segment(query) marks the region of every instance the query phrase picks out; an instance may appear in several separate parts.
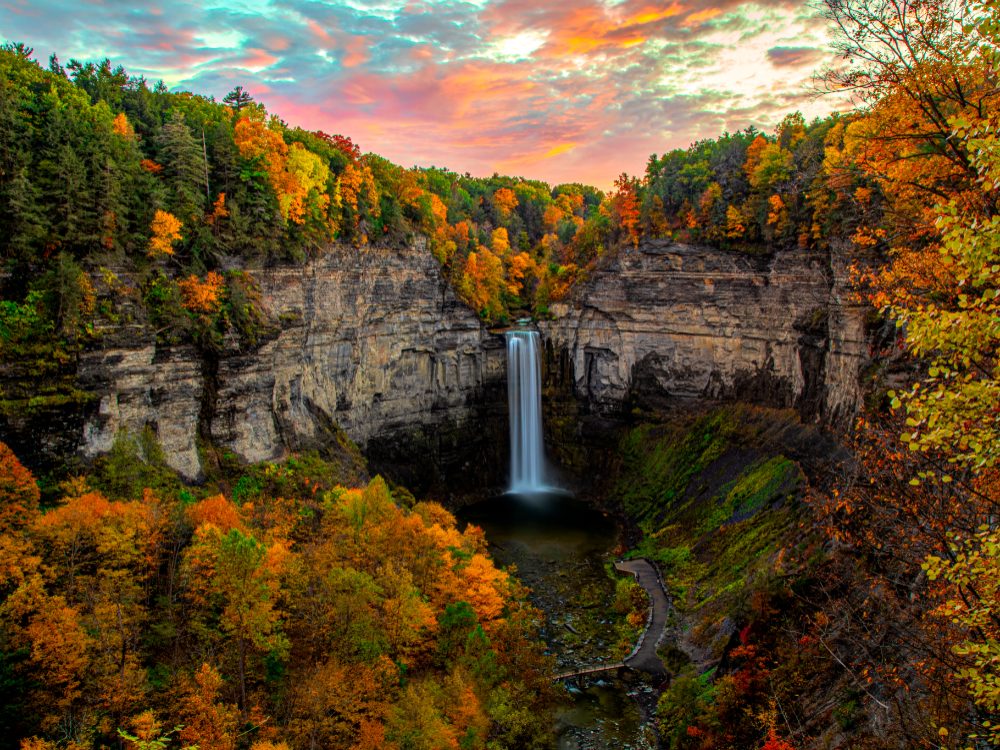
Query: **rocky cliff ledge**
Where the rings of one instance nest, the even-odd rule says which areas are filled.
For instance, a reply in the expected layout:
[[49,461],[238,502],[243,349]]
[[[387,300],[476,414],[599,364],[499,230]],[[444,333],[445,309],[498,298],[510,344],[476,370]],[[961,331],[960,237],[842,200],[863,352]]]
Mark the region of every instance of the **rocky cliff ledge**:
[[473,459],[496,450],[486,426],[504,418],[505,358],[502,342],[484,330],[476,316],[457,299],[422,243],[402,250],[336,247],[308,265],[253,271],[260,288],[262,312],[275,327],[275,335],[253,351],[240,351],[235,342],[216,357],[206,357],[192,346],[159,347],[150,333],[139,330],[80,357],[78,376],[81,386],[99,395],[98,409],[85,421],[79,450],[88,458],[108,450],[119,431],[137,432],[149,426],[155,431],[171,466],[191,480],[203,472],[196,439],[200,436],[248,461],[269,460],[292,450],[324,446],[338,425],[374,459],[375,469],[398,468],[394,478],[423,488],[434,482],[431,474],[467,470],[482,475],[483,462],[473,467]]
[[[141,319],[106,329],[99,343],[63,369],[81,397],[47,412],[7,410],[2,416],[0,436],[36,466],[58,467],[73,455],[93,458],[109,450],[118,434],[153,430],[170,465],[192,481],[204,473],[202,445],[213,445],[249,461],[274,459],[290,451],[335,446],[338,427],[363,448],[375,469],[416,490],[478,491],[503,484],[507,470],[506,359],[503,338],[490,333],[452,291],[426,247],[417,243],[401,250],[335,247],[305,266],[254,270],[268,331],[257,348],[241,348],[234,338],[219,352],[206,353],[193,345],[164,345]],[[853,414],[860,397],[859,376],[867,358],[863,310],[849,303],[845,268],[825,255],[792,252],[759,258],[659,241],[624,250],[574,293],[575,302],[554,306],[555,319],[539,324],[547,350],[546,425],[549,452],[571,472],[590,470],[581,445],[583,421],[601,423],[626,409],[705,399],[734,399],[797,408],[809,420],[840,421]],[[8,362],[0,376],[3,391],[33,392],[31,369]]]
[[555,369],[572,371],[572,390],[592,413],[611,415],[630,403],[663,405],[694,399],[733,399],[799,409],[805,419],[841,422],[854,414],[860,400],[860,376],[868,355],[864,321],[865,309],[849,301],[846,262],[824,253],[782,252],[760,257],[650,240],[622,252],[575,292],[572,303],[553,306],[554,320],[540,325],[554,357],[566,363]]

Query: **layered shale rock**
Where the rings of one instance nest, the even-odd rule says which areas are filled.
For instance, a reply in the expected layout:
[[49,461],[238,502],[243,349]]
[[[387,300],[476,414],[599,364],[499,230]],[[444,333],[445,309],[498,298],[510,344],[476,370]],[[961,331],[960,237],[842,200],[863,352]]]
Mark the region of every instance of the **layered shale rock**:
[[[335,246],[308,264],[250,271],[260,288],[265,334],[254,348],[231,339],[218,351],[159,341],[139,308],[111,327],[61,375],[74,394],[43,412],[6,408],[0,436],[36,466],[57,466],[72,454],[89,460],[109,450],[118,435],[152,431],[171,466],[192,481],[203,475],[204,447],[220,448],[250,462],[277,458],[295,450],[332,447],[341,429],[365,451],[374,468],[419,491],[435,488],[473,491],[502,485],[507,470],[506,359],[503,338],[489,332],[453,292],[423,242],[399,250]],[[574,473],[588,470],[588,457],[580,442],[583,417],[606,433],[623,411],[702,399],[740,400],[798,408],[808,421],[841,422],[855,412],[860,396],[859,374],[867,359],[863,310],[848,302],[845,267],[825,254],[786,252],[757,257],[661,242],[624,249],[575,291],[572,302],[553,306],[554,319],[539,324],[546,346],[545,406],[549,455]],[[0,377],[6,399],[21,392],[27,404],[37,386],[16,363],[7,363]]]
[[783,252],[757,257],[659,241],[649,241],[622,251],[620,255],[593,273],[591,279],[574,293],[572,302],[553,306],[554,320],[541,326],[556,361],[569,360],[574,394],[595,414],[613,414],[629,404],[657,405],[694,399],[742,400],[775,406],[796,407],[807,420],[842,421],[854,413],[860,400],[860,374],[868,356],[863,309],[849,300],[846,263],[825,253]]
[[477,317],[455,297],[432,256],[421,243],[401,250],[337,247],[304,267],[284,267],[251,272],[261,290],[260,310],[276,331],[262,346],[242,352],[234,340],[216,357],[207,357],[192,346],[161,347],[149,336],[114,337],[116,344],[84,354],[79,365],[80,382],[100,396],[98,409],[84,424],[81,451],[90,458],[107,450],[119,431],[138,432],[149,425],[160,439],[170,465],[192,480],[202,473],[196,443],[198,435],[250,462],[277,458],[291,450],[324,447],[339,426],[365,450],[388,465],[419,466],[427,474],[460,470],[474,455],[491,451],[485,426],[499,419],[504,396],[504,354],[501,343],[482,328]]

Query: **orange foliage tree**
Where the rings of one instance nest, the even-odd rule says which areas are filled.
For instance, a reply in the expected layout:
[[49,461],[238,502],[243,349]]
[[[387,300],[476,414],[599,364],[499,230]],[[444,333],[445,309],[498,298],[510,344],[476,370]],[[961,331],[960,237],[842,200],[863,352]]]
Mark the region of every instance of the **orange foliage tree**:
[[504,287],[503,280],[503,265],[501,260],[487,248],[480,248],[479,252],[470,252],[467,258],[459,286],[459,292],[473,309],[488,317],[494,317],[502,311],[501,293]]
[[210,315],[218,311],[221,305],[225,284],[223,277],[215,271],[210,271],[203,280],[196,276],[192,275],[178,282],[183,307],[190,312]]
[[516,193],[508,188],[504,187],[497,190],[493,195],[493,204],[501,220],[508,218],[517,207],[519,203]]
[[[339,183],[340,195],[347,213],[346,218],[349,227],[355,231],[359,231],[360,223],[365,215],[376,219],[380,213],[379,193],[370,167],[362,162],[348,164],[341,175]],[[367,233],[362,231],[360,238],[363,243],[367,241]]]
[[640,205],[638,195],[638,180],[622,173],[614,182],[616,190],[611,199],[613,215],[625,238],[635,246],[639,245]]
[[34,520],[37,515],[40,494],[38,486],[32,474],[18,459],[10,448],[0,440],[0,534],[9,534],[24,528]]
[[247,116],[239,119],[234,127],[234,139],[241,156],[260,164],[277,196],[280,211],[283,218],[295,224],[303,224],[310,215],[322,222],[332,200],[325,190],[330,176],[329,165],[300,143],[285,144],[280,124],[275,121],[266,124],[261,117]]
[[112,128],[114,133],[124,138],[131,139],[135,138],[135,132],[131,124],[124,113],[118,113],[113,120]]
[[[1000,692],[981,670],[994,657],[1000,611],[995,599],[997,546],[991,532],[1000,508],[997,492],[1000,433],[996,399],[1000,374],[997,363],[998,205],[995,179],[1000,125],[994,113],[1000,90],[996,3],[903,3],[872,6],[847,2],[828,5],[845,30],[846,50],[860,50],[854,67],[835,74],[834,82],[853,87],[872,104],[870,113],[846,127],[843,150],[875,178],[888,206],[883,226],[861,225],[854,236],[857,245],[890,250],[887,264],[861,275],[869,300],[899,325],[898,344],[914,359],[909,383],[886,396],[896,414],[871,417],[861,422],[857,450],[864,474],[821,503],[829,532],[872,561],[869,599],[858,614],[866,633],[889,632],[903,654],[888,664],[872,653],[855,665],[883,690],[899,694],[921,685],[917,697],[894,703],[898,722],[924,743],[958,748],[990,736],[998,722]],[[863,211],[873,198],[867,190],[852,192]],[[891,610],[892,621],[873,622],[872,611]],[[970,713],[959,686],[964,686],[977,710]],[[883,31],[872,36],[875,21]]]
[[[38,739],[25,747],[54,748],[50,740],[72,726],[68,747],[85,747],[92,737],[140,749],[178,735],[181,743],[217,750],[298,746],[385,748],[405,745],[415,727],[423,727],[448,745],[484,749],[489,738],[511,747],[528,734],[549,732],[542,706],[552,699],[549,663],[525,639],[535,626],[522,592],[485,557],[485,539],[475,527],[459,533],[452,515],[433,502],[402,508],[381,478],[353,490],[318,481],[290,463],[258,469],[241,508],[221,494],[196,500],[184,489],[179,497],[164,497],[146,489],[141,500],[114,501],[89,488],[82,478],[65,485],[68,496],[46,515],[20,513],[0,533],[0,632],[19,656],[11,675],[29,686],[21,695]],[[38,500],[33,480],[12,455],[0,448],[0,492],[29,508]],[[270,494],[278,486],[301,493],[292,500]]]

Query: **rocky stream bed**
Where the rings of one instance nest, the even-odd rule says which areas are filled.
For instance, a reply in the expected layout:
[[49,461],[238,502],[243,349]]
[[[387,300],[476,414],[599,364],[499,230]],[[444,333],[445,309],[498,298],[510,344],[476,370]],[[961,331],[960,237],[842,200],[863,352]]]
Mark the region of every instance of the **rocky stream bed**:
[[[503,496],[462,509],[460,519],[483,527],[497,563],[512,567],[520,580],[531,588],[531,601],[545,614],[542,635],[556,661],[556,671],[561,673],[620,661],[628,653],[618,650],[617,617],[611,608],[615,597],[615,581],[612,566],[619,528],[610,517],[569,496],[549,495],[528,497]],[[607,748],[642,750],[656,748],[656,737],[651,719],[658,693],[658,682],[647,676],[629,671],[598,674],[564,681],[568,699],[556,718],[559,750],[597,750]]]

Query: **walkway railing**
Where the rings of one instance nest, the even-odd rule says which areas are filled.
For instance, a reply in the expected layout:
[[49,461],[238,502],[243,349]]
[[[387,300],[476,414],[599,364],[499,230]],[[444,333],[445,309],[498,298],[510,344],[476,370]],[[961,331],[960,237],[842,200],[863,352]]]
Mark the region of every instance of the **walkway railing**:
[[618,662],[613,664],[580,669],[575,671],[562,673],[554,676],[553,680],[557,680],[569,679],[577,677],[628,668],[623,662]]
[[[617,561],[614,566],[619,572],[632,574],[648,593],[650,602],[646,625],[633,650],[623,661],[612,664],[597,665],[555,675],[553,680],[560,680],[622,669],[633,669],[656,675],[663,675],[667,672],[656,654],[656,645],[663,634],[669,606],[665,588],[658,569],[650,561],[640,558],[627,562]],[[645,652],[640,658],[640,650]],[[652,632],[654,628],[660,632]],[[633,660],[638,663],[630,664]]]

